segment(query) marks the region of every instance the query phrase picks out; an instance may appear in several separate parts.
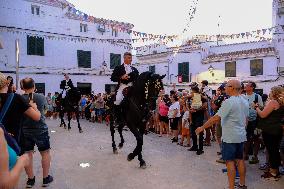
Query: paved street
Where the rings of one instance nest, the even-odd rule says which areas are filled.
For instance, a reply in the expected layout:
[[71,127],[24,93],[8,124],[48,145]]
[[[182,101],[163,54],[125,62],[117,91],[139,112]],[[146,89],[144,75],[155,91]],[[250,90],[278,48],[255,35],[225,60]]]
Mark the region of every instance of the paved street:
[[[137,158],[131,162],[126,161],[127,154],[133,150],[136,142],[130,131],[124,131],[126,143],[123,149],[119,150],[119,154],[115,155],[112,153],[110,132],[108,127],[103,124],[93,124],[81,119],[81,121],[84,132],[80,134],[74,122],[72,122],[72,130],[70,131],[58,127],[59,121],[53,120],[47,120],[50,132],[52,148],[52,159],[51,174],[56,178],[49,188],[56,189],[186,189],[222,189],[227,187],[227,176],[220,171],[225,166],[215,162],[217,147],[216,143],[211,147],[205,147],[205,154],[198,156],[192,152],[188,152],[185,147],[178,146],[171,143],[169,138],[164,137],[160,139],[157,135],[151,134],[146,135],[144,141],[144,158],[148,166],[145,170],[140,169]],[[247,182],[248,188],[263,189],[279,189],[284,187],[284,178],[277,182],[271,181],[265,181],[260,179],[261,172],[258,169],[258,165],[248,165],[247,170]],[[37,150],[35,157],[36,188],[41,188],[42,178],[42,172],[40,164],[40,157]],[[23,174],[18,188],[25,188],[25,174]],[[78,165],[81,163],[89,163],[91,167],[82,168]],[[261,151],[261,157],[263,161],[264,154]]]

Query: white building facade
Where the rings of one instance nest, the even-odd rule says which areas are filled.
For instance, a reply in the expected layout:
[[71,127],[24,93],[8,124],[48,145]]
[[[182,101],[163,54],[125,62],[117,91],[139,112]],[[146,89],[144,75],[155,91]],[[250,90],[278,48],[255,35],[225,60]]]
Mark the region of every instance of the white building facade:
[[177,89],[188,89],[190,81],[199,83],[203,80],[208,80],[211,87],[215,90],[223,82],[233,78],[244,82],[249,81],[253,81],[257,83],[257,93],[269,93],[272,86],[280,85],[284,84],[283,74],[284,68],[284,0],[273,0],[273,27],[277,28],[273,34],[273,40],[269,41],[251,42],[234,44],[220,45],[210,45],[210,42],[205,42],[198,45],[184,45],[178,48],[169,48],[165,51],[165,47],[152,48],[151,53],[138,52],[137,59],[137,66],[140,71],[154,71],[159,74],[168,74],[164,81],[167,91],[172,89],[174,83]]
[[127,30],[134,28],[132,24],[100,19],[86,15],[76,10],[73,5],[64,0],[0,0],[0,39],[2,48],[0,48],[0,71],[11,76],[16,80],[16,40],[19,40],[19,80],[26,77],[32,77],[36,82],[37,89],[43,93],[59,91],[59,85],[61,80],[63,80],[63,73],[69,73],[74,85],[79,87],[85,93],[96,92],[94,93],[109,91],[115,85],[110,80],[111,70],[118,64],[123,63],[123,53],[130,50],[131,45],[117,39],[131,39],[130,34],[116,29],[116,25],[122,26]]

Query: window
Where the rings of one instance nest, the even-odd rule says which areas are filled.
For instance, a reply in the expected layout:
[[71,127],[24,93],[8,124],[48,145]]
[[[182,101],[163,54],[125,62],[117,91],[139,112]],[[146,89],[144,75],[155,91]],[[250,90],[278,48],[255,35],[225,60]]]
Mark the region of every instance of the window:
[[45,83],[35,83],[36,93],[39,93],[45,95]]
[[27,55],[33,55],[44,56],[44,38],[32,36],[27,36]]
[[225,77],[236,77],[236,62],[234,61],[232,62],[225,62]]
[[35,5],[31,5],[31,11],[32,15],[40,15],[40,7]]
[[250,70],[251,76],[263,75],[263,59],[253,59],[255,60],[250,60]]
[[151,66],[149,66],[149,71],[153,73],[155,73],[155,65]]
[[187,62],[183,62],[185,63],[179,63],[178,66],[178,75],[181,76],[182,76],[182,82],[189,82],[189,63]]
[[78,67],[81,68],[91,68],[91,51],[89,51],[77,50],[77,51]]
[[111,53],[110,56],[110,69],[113,69],[117,66],[121,65],[121,54],[115,54]]
[[80,32],[87,32],[87,24],[80,24]]
[[77,87],[80,91],[82,95],[83,94],[86,95],[91,94],[92,88],[92,83],[83,83],[77,82]]
[[112,29],[112,36],[117,37],[118,37],[118,30],[116,29]]

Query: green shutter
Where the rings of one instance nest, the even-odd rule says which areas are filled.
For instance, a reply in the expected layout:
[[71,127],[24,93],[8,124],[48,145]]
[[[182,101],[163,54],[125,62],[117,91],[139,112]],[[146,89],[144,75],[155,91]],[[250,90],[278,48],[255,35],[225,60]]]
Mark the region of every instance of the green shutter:
[[27,54],[30,55],[35,55],[44,56],[44,38],[31,36],[27,36]]
[[250,63],[250,68],[251,76],[263,75],[263,59],[254,59],[256,60],[251,60]]
[[77,57],[78,63],[78,67],[85,68],[91,68],[91,51],[87,51],[77,50]]
[[149,71],[153,73],[155,73],[155,65],[151,66],[149,66]]
[[27,36],[27,54],[30,55],[36,55],[35,48],[36,50],[36,41],[35,37],[31,36]]
[[234,61],[232,62],[225,62],[225,77],[236,77],[236,62]]
[[184,62],[183,65],[183,74],[182,78],[183,82],[189,82],[189,63],[188,62]]
[[113,69],[117,66],[121,65],[121,54],[118,54],[110,53],[110,69]]
[[44,38],[37,38],[36,41],[36,49],[37,53],[36,54],[40,56],[44,56]]
[[185,63],[179,63],[178,66],[178,75],[181,76],[182,76],[182,82],[189,82],[189,63],[187,62],[183,62]]
[[184,64],[180,63],[178,65],[178,74],[180,77],[183,73],[183,65]]

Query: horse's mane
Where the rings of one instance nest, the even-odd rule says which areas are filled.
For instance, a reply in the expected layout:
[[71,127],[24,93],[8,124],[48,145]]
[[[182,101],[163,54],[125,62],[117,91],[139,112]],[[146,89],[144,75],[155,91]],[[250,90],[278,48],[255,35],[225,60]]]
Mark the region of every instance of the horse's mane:
[[134,83],[133,88],[132,95],[138,96],[141,95],[139,96],[144,96],[145,90],[144,92],[145,86],[145,84],[149,79],[152,73],[152,72],[147,71],[142,73],[137,77],[137,79]]

